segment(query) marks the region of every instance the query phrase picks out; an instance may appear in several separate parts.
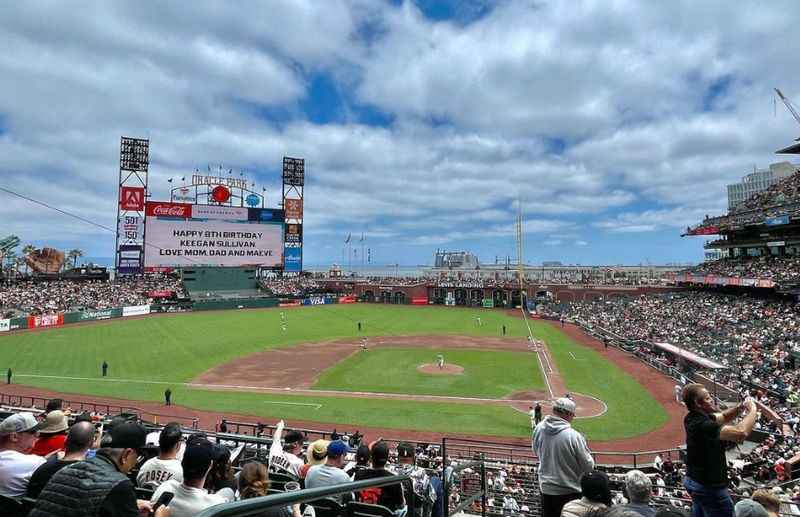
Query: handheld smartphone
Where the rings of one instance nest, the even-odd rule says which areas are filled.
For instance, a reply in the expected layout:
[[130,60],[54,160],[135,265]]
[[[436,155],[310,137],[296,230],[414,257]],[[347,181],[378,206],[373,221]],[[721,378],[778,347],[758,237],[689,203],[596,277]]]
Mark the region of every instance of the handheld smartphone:
[[153,507],[154,514],[161,506],[167,506],[174,496],[174,493],[170,492],[164,492],[158,499]]

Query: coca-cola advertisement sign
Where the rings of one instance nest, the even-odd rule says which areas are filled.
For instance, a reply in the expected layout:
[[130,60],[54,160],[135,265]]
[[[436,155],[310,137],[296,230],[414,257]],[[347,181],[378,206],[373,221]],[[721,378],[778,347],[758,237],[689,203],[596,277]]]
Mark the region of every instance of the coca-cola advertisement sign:
[[192,213],[192,205],[185,203],[152,202],[151,202],[147,202],[146,207],[146,216],[167,217],[190,218]]
[[35,328],[57,326],[63,325],[63,313],[58,313],[56,314],[49,314],[30,316],[28,318],[28,328]]

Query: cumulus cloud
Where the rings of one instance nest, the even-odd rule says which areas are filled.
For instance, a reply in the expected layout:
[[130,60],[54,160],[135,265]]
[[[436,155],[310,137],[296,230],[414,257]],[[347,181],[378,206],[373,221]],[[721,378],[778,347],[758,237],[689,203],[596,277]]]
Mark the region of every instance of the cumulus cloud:
[[[404,244],[405,260],[430,260],[431,247],[456,245],[491,255],[497,247],[513,247],[517,200],[523,205],[526,238],[553,247],[581,247],[588,258],[604,244],[592,235],[633,234],[679,237],[680,229],[726,207],[725,185],[777,159],[772,153],[800,132],[781,106],[772,114],[772,86],[780,86],[793,99],[800,99],[800,71],[790,66],[800,49],[794,34],[799,19],[793,2],[745,3],[732,10],[725,2],[650,4],[635,2],[475,2],[464,9],[452,7],[452,17],[429,17],[412,2],[388,3],[364,0],[320,2],[286,1],[235,7],[200,0],[191,6],[89,3],[81,11],[65,5],[9,4],[0,8],[0,98],[0,183],[42,198],[108,226],[114,226],[119,135],[151,138],[151,188],[154,199],[167,197],[166,179],[221,162],[266,188],[270,205],[280,202],[279,163],[284,154],[307,158],[305,230],[307,262],[337,260],[340,242],[348,232],[368,234],[372,246]],[[113,239],[92,227],[3,196],[0,211],[5,230],[28,240],[55,239],[109,257]],[[317,91],[320,76],[329,90]]]

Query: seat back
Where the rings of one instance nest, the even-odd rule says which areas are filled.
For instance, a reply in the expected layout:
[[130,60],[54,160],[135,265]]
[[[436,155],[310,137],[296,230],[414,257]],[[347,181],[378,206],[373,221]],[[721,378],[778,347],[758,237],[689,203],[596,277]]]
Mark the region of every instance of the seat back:
[[346,517],[395,517],[394,512],[385,506],[379,505],[356,502],[349,502],[346,507]]
[[270,486],[278,490],[283,490],[286,483],[290,481],[300,481],[293,476],[287,474],[277,473],[269,473],[268,478],[270,482]]
[[309,502],[307,504],[314,507],[316,517],[342,517],[344,512],[344,507],[336,500],[329,498],[324,498]]

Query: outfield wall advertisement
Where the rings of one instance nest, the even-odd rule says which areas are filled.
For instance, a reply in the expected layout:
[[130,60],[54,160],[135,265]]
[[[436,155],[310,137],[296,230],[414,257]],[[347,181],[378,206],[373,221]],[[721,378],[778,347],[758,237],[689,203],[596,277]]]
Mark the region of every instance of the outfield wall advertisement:
[[10,319],[0,319],[0,332],[5,332],[10,330]]
[[58,313],[56,314],[50,314],[42,315],[28,316],[27,328],[34,328],[60,326],[64,324],[64,313]]
[[150,313],[150,305],[141,305],[139,306],[127,306],[122,308],[122,316],[124,317],[135,316],[146,315]]
[[255,223],[214,220],[197,221],[190,219],[179,219],[180,215],[171,217],[148,217],[145,252],[145,268],[208,265],[233,267],[251,265],[259,265],[269,267],[281,266],[282,261],[283,239],[283,224]]

